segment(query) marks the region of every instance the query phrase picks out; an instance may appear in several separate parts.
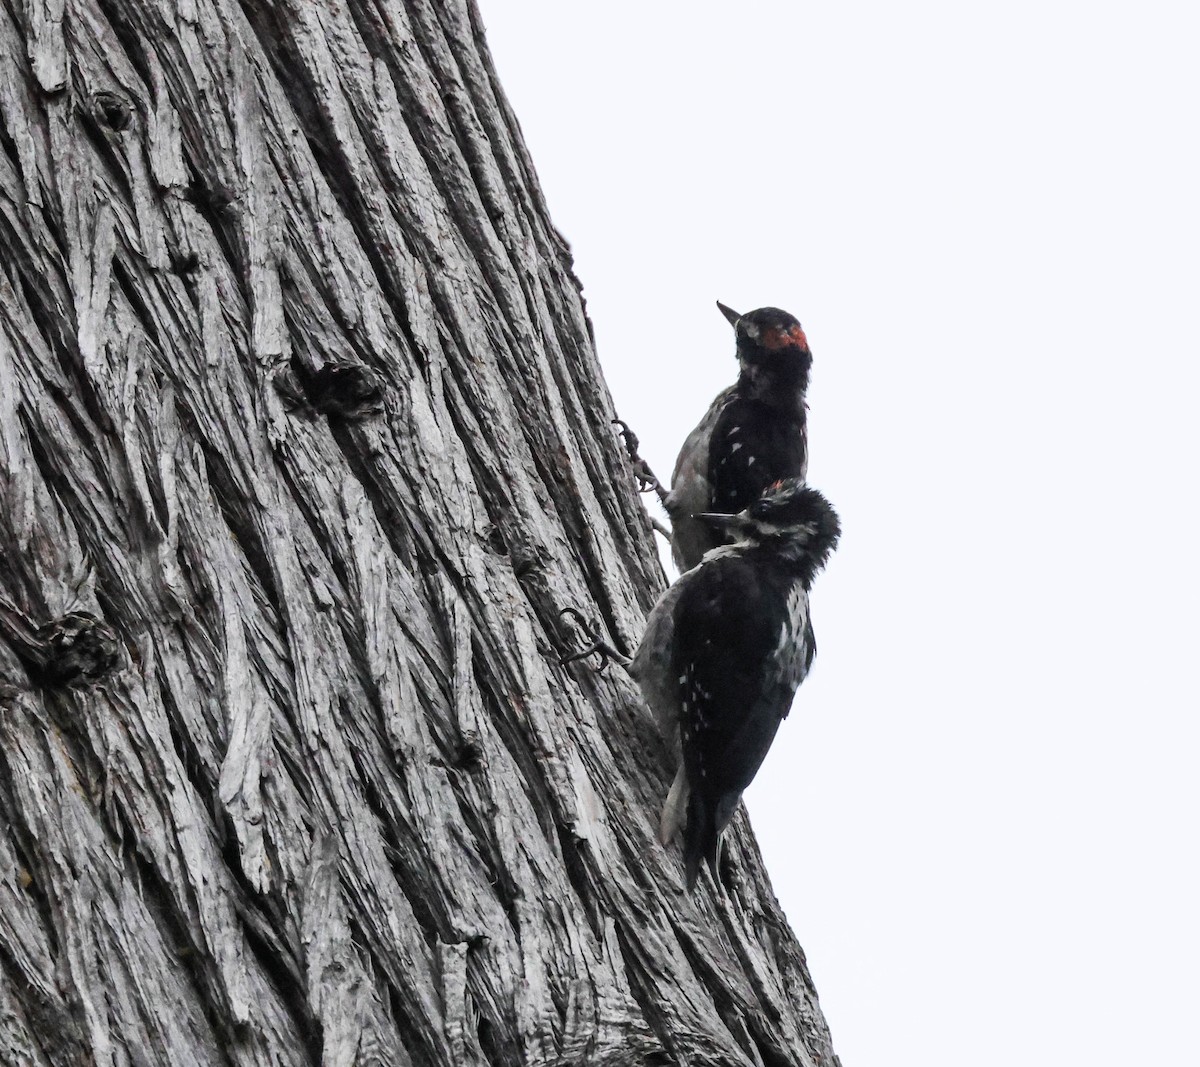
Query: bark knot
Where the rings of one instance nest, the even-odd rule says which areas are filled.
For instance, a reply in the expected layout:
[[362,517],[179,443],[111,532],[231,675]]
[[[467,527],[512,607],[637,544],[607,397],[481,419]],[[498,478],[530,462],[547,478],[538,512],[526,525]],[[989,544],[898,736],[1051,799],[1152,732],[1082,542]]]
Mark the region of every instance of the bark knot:
[[97,685],[117,669],[120,662],[120,643],[116,634],[107,624],[86,612],[71,612],[37,629],[35,637],[40,646],[39,654],[30,665],[45,684],[62,688],[87,689]]

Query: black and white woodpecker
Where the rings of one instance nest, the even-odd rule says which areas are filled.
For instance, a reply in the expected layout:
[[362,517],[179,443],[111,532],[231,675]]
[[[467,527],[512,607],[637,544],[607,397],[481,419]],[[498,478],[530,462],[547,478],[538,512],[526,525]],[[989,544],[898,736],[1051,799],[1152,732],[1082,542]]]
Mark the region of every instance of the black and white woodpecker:
[[841,533],[838,517],[824,496],[795,477],[770,487],[759,499],[737,514],[699,513],[694,519],[733,541],[711,552],[666,591],[649,614],[645,634],[629,668],[668,739],[678,738],[683,757],[663,808],[658,837],[667,844],[683,824],[687,885],[694,888],[701,861],[707,861],[716,878],[719,836],[731,820],[742,793],[754,778],[815,656],[815,642],[809,612],[809,593],[815,574],[825,564]]
[[672,521],[672,552],[681,572],[697,565],[704,553],[728,540],[727,531],[694,517],[701,513],[737,513],[754,503],[766,487],[784,478],[806,478],[808,453],[805,394],[813,357],[798,319],[778,308],[760,308],[741,315],[719,302],[718,307],[734,327],[739,373],[737,383],[718,394],[700,423],[689,434],[676,460],[671,489],[663,501]]

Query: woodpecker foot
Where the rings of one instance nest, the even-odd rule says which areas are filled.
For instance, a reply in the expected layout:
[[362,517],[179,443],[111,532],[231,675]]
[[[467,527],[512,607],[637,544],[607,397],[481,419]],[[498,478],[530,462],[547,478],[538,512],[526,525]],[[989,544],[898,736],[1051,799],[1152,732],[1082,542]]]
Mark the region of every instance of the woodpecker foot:
[[597,671],[603,671],[611,661],[623,666],[628,666],[631,661],[606,642],[601,635],[599,624],[589,620],[576,608],[566,608],[559,612],[561,618],[569,618],[588,640],[588,645],[559,659],[560,665],[565,665],[572,662],[584,659],[593,654],[600,656],[600,661]]
[[639,493],[654,492],[664,504],[669,492],[662,484],[639,453],[639,438],[622,419],[613,419],[612,423],[618,427],[634,471]]

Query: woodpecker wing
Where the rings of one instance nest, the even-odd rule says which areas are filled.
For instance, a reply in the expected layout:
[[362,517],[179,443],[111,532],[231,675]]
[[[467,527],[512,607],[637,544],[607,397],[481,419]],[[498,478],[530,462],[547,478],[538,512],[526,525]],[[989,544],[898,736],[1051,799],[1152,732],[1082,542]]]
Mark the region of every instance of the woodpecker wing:
[[688,884],[693,885],[702,859],[716,869],[718,837],[731,819],[742,791],[750,784],[764,760],[799,685],[812,663],[813,645],[806,592],[797,578],[732,552],[708,558],[679,597],[674,611],[673,672],[680,685],[680,726],[684,765],[690,793],[684,845]]
[[709,451],[714,429],[717,425],[725,408],[737,394],[736,387],[728,387],[716,397],[699,423],[687,437],[677,458],[672,478],[672,488],[665,505],[672,522],[672,550],[675,561],[681,571],[686,571],[697,565],[705,553],[723,542],[720,534],[691,518],[693,514],[712,510],[712,493],[709,481]]
[[699,574],[693,569],[685,574],[662,594],[648,616],[642,639],[629,665],[629,673],[638,683],[644,698],[654,714],[664,738],[673,746],[678,734],[681,692],[678,672],[673,669],[674,624],[679,599]]
[[783,411],[755,400],[737,398],[725,406],[715,424],[708,452],[708,480],[711,496],[711,510],[726,513],[739,512],[757,500],[767,487],[785,478],[805,479],[807,471],[807,424],[803,407],[798,413]]
[[752,782],[812,661],[813,640],[808,617],[808,597],[798,581],[781,580],[740,556],[720,556],[706,563],[679,599],[675,612],[674,657],[681,688],[681,727],[684,755],[693,788],[708,794],[740,793]]

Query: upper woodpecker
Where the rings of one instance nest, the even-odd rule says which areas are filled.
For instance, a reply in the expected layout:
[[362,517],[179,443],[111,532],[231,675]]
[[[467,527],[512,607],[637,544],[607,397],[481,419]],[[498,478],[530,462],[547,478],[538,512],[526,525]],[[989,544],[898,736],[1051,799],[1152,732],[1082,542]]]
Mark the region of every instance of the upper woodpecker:
[[812,358],[802,326],[793,316],[777,308],[762,308],[740,315],[718,301],[718,307],[735,328],[737,356],[740,370],[737,382],[718,395],[699,424],[688,436],[676,460],[671,490],[664,503],[672,520],[672,551],[681,572],[695,566],[707,551],[725,542],[724,532],[693,518],[699,512],[737,513],[756,500],[766,487],[783,478],[805,479],[807,468],[807,433],[805,396]]
[[732,544],[714,550],[666,591],[652,610],[643,639],[629,667],[668,738],[678,729],[683,758],[661,814],[660,841],[668,843],[687,814],[684,847],[688,888],[694,887],[701,860],[707,860],[716,878],[719,835],[731,820],[741,795],[758,770],[816,653],[807,597],[816,572],[825,564],[841,533],[838,517],[824,496],[795,477],[772,487],[752,505],[736,515],[698,514],[693,518],[734,539]]

